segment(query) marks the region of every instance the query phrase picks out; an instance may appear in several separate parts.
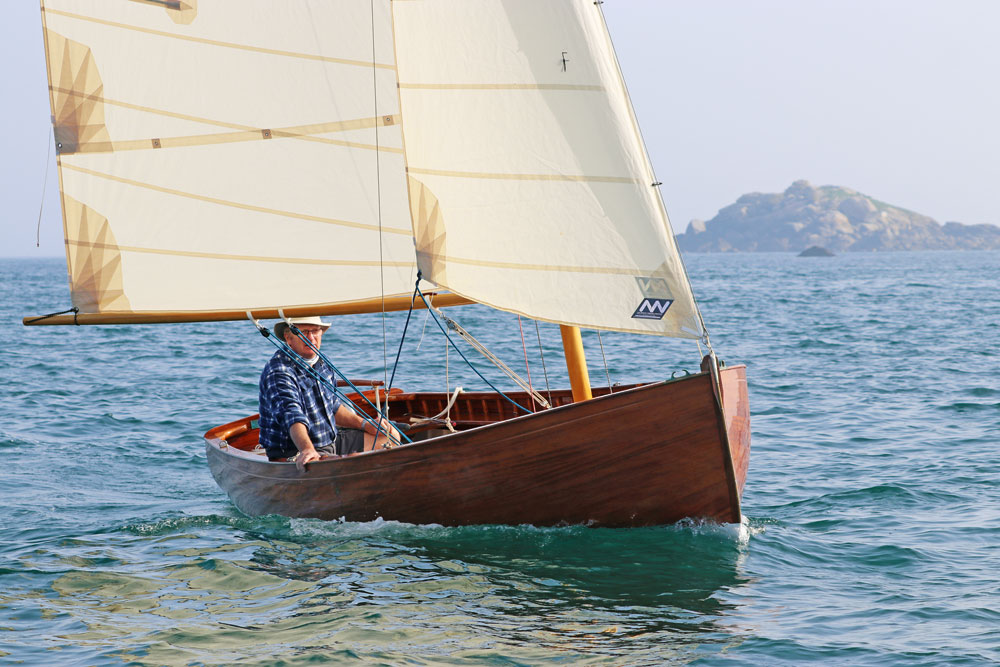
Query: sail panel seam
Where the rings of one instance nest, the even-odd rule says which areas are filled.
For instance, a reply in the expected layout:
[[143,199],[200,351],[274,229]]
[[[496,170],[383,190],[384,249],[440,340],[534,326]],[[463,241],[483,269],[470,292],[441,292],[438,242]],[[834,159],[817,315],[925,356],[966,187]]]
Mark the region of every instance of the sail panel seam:
[[490,90],[540,90],[573,91],[602,92],[606,91],[605,86],[585,84],[538,84],[516,83],[454,83],[448,84],[440,83],[407,83],[399,82],[399,88],[410,90],[467,90],[471,91]]
[[452,263],[478,267],[486,267],[500,269],[577,273],[606,274],[639,277],[648,277],[653,271],[646,269],[636,269],[613,267],[561,266],[557,265],[535,264],[482,260],[441,255],[423,252],[421,253],[443,261],[447,263]]
[[[193,122],[213,125],[235,129],[237,133],[192,135],[181,137],[156,138],[160,145],[154,148],[164,148],[229,143],[277,138],[292,138],[329,144],[401,154],[402,148],[387,147],[315,136],[321,134],[368,129],[381,125],[385,126],[398,124],[401,117],[397,114],[383,115],[375,117],[307,124],[280,128],[263,128],[232,123],[139,105],[50,85],[50,90],[69,96],[128,109]],[[152,138],[107,142],[93,142],[75,149],[73,153],[97,153],[130,150],[153,149]]]
[[239,255],[168,249],[149,248],[134,246],[126,246],[94,242],[66,239],[65,244],[73,246],[117,250],[121,252],[128,252],[209,259],[297,264],[344,266],[377,267],[381,265],[404,268],[415,268],[415,262],[387,262],[359,260],[314,259],[304,258],[286,258],[270,256]]
[[[171,195],[203,202],[262,213],[352,228],[378,232],[379,228],[377,225],[341,220],[306,214],[279,210],[231,201],[159,186],[109,174],[66,163],[62,160],[60,167],[88,175]],[[382,231],[404,236],[412,236],[412,231],[383,227]]]
[[186,137],[156,138],[108,142],[93,142],[63,154],[103,154],[117,152],[179,148],[236,143],[264,140],[272,138],[291,138],[364,150],[371,150],[385,153],[402,154],[402,149],[303,135],[277,130],[270,130],[270,136],[265,136],[263,130],[220,134],[191,135]]
[[54,9],[43,9],[43,13],[47,13],[121,29],[128,30],[168,38],[214,46],[271,55],[368,68],[373,67],[395,71],[395,65],[382,64],[350,59],[287,51],[254,46],[179,34],[142,27]]
[[633,184],[638,184],[642,181],[636,178],[609,176],[562,174],[497,173],[459,171],[422,168],[410,166],[407,171],[413,173],[460,178],[506,180],[530,180],[576,182],[591,182]]

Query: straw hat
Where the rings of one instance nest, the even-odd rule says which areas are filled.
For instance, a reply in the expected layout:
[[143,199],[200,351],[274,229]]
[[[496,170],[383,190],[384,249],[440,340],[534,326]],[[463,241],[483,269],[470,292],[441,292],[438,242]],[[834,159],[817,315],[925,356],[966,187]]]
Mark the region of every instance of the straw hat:
[[314,325],[322,327],[324,331],[329,328],[331,324],[322,320],[321,317],[315,316],[309,317],[301,317],[289,318],[287,323],[283,320],[276,323],[273,330],[276,337],[281,340],[284,340],[286,330],[288,329],[288,323],[296,325]]

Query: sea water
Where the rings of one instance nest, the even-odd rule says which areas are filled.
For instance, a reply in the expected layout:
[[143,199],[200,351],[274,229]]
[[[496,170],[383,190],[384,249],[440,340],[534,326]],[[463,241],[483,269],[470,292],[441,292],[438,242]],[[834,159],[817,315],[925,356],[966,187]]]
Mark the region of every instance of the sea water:
[[[747,364],[754,442],[740,525],[682,524],[629,530],[484,526],[458,528],[389,522],[353,523],[241,516],[208,473],[201,434],[215,425],[255,412],[258,372],[274,348],[246,322],[148,326],[24,328],[20,317],[69,307],[62,260],[0,260],[0,415],[0,663],[43,665],[280,665],[348,663],[428,665],[897,664],[986,664],[1000,662],[1000,260],[998,252],[857,254],[807,259],[788,254],[692,255],[685,258],[716,350],[726,362]],[[474,307],[449,312],[537,389],[567,385],[557,328]],[[699,366],[699,350],[693,341],[584,333],[593,384],[661,379]],[[323,348],[352,377],[381,379],[391,372],[406,314],[337,318]],[[408,328],[394,384],[409,389],[484,388],[423,313],[415,313]],[[494,384],[509,389],[511,382],[462,343],[471,360]]]

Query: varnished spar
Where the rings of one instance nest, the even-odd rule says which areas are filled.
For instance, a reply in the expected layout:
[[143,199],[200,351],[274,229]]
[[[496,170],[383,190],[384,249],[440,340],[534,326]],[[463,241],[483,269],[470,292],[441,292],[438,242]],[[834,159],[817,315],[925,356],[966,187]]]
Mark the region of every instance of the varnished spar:
[[[27,326],[64,325],[102,325],[125,324],[184,323],[218,321],[234,321],[246,319],[248,314],[257,319],[279,318],[279,308],[256,308],[248,310],[212,311],[146,312],[142,313],[128,312],[114,312],[62,314],[47,316],[29,316],[23,318],[22,323]],[[341,315],[404,311],[410,309],[412,300],[409,296],[367,299],[338,304],[324,304],[308,306],[291,306],[280,310],[287,317],[301,317],[317,315]],[[455,294],[431,294],[434,307],[439,308],[474,303],[468,299]],[[412,303],[412,308],[421,309],[425,307],[422,302]]]

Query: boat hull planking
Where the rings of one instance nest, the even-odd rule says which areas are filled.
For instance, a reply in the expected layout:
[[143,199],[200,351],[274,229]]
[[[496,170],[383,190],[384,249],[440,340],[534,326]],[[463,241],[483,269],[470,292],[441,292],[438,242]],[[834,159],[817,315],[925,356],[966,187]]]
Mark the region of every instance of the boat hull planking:
[[[314,462],[302,473],[291,463],[268,462],[263,456],[249,455],[226,442],[223,426],[206,433],[207,456],[212,474],[240,510],[249,515],[275,514],[331,520],[368,521],[380,518],[418,524],[531,524],[535,525],[580,524],[615,527],[669,524],[688,517],[728,522],[740,522],[740,498],[749,459],[749,410],[744,367],[722,368],[716,384],[710,371],[626,390],[386,450]],[[390,397],[392,401],[420,401],[420,394]]]

